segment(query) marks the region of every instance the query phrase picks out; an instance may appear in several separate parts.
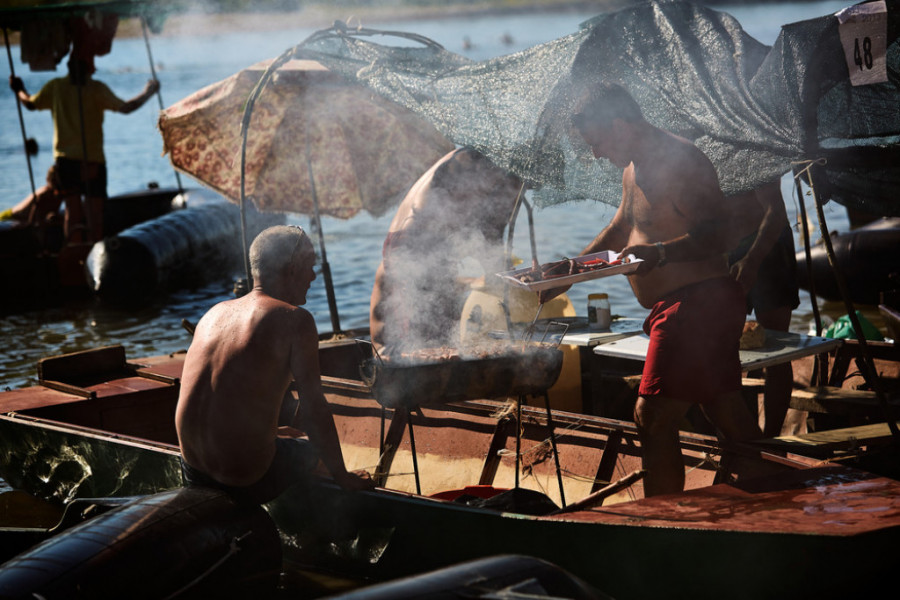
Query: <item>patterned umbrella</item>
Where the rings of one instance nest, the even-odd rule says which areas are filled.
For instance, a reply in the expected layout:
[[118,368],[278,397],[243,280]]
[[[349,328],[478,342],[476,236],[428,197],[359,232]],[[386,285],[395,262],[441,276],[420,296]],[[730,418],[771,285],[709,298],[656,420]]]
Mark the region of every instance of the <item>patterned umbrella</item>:
[[[453,145],[421,117],[359,84],[351,83],[314,61],[294,59],[279,67],[256,101],[247,134],[245,190],[259,210],[305,214],[314,214],[312,187],[313,182],[321,214],[348,219],[363,209],[377,216],[385,212],[413,182]],[[237,202],[240,198],[241,121],[248,98],[271,61],[264,61],[200,90],[162,111],[159,123],[166,151],[176,167]]]
[[[363,210],[379,216],[399,200],[413,182],[437,160],[454,146],[421,117],[359,84],[350,82],[314,61],[291,59],[277,67],[260,90],[254,90],[273,61],[264,61],[198,91],[163,111],[159,120],[165,149],[176,167],[233,200],[241,203],[242,120],[249,117],[244,152],[244,197],[250,198],[260,211],[314,215],[317,221],[320,214],[348,219]],[[334,333],[340,332],[332,284],[319,222],[320,254]],[[253,110],[245,112],[249,100]]]

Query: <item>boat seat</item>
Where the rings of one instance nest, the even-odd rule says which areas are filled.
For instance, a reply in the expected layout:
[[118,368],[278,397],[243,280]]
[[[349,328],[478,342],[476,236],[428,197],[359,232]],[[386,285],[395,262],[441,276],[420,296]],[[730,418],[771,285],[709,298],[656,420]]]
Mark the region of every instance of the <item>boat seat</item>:
[[[790,407],[799,410],[815,413],[848,416],[869,416],[879,418],[884,416],[881,404],[874,391],[846,389],[829,386],[814,386],[806,388],[793,390],[791,398]],[[895,409],[900,409],[900,399],[888,396],[888,405]]]
[[854,451],[862,447],[872,447],[887,446],[893,443],[893,437],[887,422],[871,424],[813,432],[802,434],[780,436],[754,442],[765,446],[816,458],[827,459],[836,455]]
[[88,398],[96,398],[96,392],[84,388],[101,383],[132,377],[139,377],[156,380],[168,384],[175,384],[178,379],[142,370],[143,365],[134,364],[127,362],[124,346],[120,345],[114,345],[40,359],[37,366],[39,382],[42,386]]

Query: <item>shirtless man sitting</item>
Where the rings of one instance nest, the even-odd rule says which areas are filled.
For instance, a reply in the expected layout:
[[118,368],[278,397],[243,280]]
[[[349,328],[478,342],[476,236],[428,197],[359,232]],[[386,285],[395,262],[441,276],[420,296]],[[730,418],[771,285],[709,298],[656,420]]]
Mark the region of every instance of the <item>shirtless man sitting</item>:
[[[255,284],[250,294],[217,304],[199,321],[184,363],[181,387],[176,413],[176,422],[186,483],[221,488],[242,501],[262,504],[271,501],[292,484],[306,480],[321,460],[337,483],[346,489],[365,489],[374,486],[365,472],[349,473],[345,468],[336,428],[321,386],[318,353],[318,333],[312,314],[297,305],[303,305],[314,275],[315,254],[312,243],[303,230],[295,226],[276,226],[263,231],[254,241],[250,250],[251,275]],[[278,428],[278,417],[285,393],[293,378],[302,401],[290,427]],[[279,435],[297,435],[301,427],[308,433],[309,441]]]
[[[739,284],[730,276],[725,254],[732,242],[723,235],[724,200],[713,165],[703,153],[689,141],[654,126],[645,121],[638,105],[622,87],[601,83],[583,102],[571,121],[597,158],[606,158],[623,170],[623,198],[612,220],[583,251],[582,255],[612,248],[644,260],[629,280],[639,304],[651,310],[643,328],[651,338],[634,413],[640,437],[645,471],[644,489],[646,496],[683,491],[684,465],[679,443],[679,424],[693,403],[698,403],[726,440],[744,441],[760,437],[760,431],[742,400],[739,343],[744,321],[744,294]],[[567,289],[559,288],[542,295],[543,301]]]

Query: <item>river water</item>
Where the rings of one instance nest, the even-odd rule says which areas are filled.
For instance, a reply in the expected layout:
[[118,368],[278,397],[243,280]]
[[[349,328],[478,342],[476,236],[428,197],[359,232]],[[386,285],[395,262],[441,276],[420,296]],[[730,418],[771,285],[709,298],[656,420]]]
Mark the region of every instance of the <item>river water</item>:
[[[36,382],[36,362],[41,356],[118,343],[125,345],[129,358],[176,351],[188,347],[190,337],[181,324],[183,318],[195,323],[213,303],[232,297],[231,279],[197,289],[176,292],[140,309],[114,309],[91,301],[6,316],[0,320],[0,389],[21,387]],[[166,106],[253,63],[276,55],[306,38],[313,29],[294,29],[281,31],[239,32],[200,36],[189,35],[151,37],[151,47]],[[410,31],[430,37],[451,50],[479,60],[514,52],[570,33],[594,13],[562,11],[364,24],[373,27]],[[325,218],[323,224],[328,258],[332,268],[342,329],[367,327],[369,294],[391,214],[378,218],[363,214],[347,221]],[[167,158],[162,156],[162,140],[156,128],[158,103],[154,98],[131,116],[107,112],[105,130],[110,195],[132,191],[155,181],[164,187],[176,187],[175,176]],[[573,203],[534,211],[538,258],[544,262],[577,252],[609,221],[613,210],[602,204]],[[13,94],[0,93],[0,210],[10,207],[31,192]],[[752,4],[722,8],[737,18],[747,32],[766,44],[774,43],[781,25],[834,12],[848,3],[837,1]],[[151,74],[145,44],[139,39],[116,39],[111,54],[96,59],[97,77],[123,98],[137,94]],[[574,286],[568,293],[580,315],[585,315],[587,294],[601,291],[609,293],[613,314],[643,319],[647,312],[637,304],[624,277],[612,277]],[[52,125],[49,113],[23,111],[27,135],[38,140],[42,150],[32,163],[38,187],[52,161]],[[323,332],[332,329],[321,277],[314,283],[307,304]],[[14,68],[32,94],[47,80],[64,72],[64,62],[57,72],[32,72],[19,61],[18,49],[13,49]],[[804,293],[802,306],[795,312],[791,330],[806,333],[812,312]],[[842,207],[825,205],[830,229],[847,230],[847,218]],[[796,213],[797,200],[790,179],[784,180],[783,190],[789,214]],[[516,254],[528,256],[527,238],[520,223]],[[15,293],[15,281],[3,281],[1,294]],[[5,59],[0,67],[0,76],[5,83],[10,71]],[[841,307],[822,305],[827,314],[842,315]],[[305,217],[290,217],[293,222],[306,225]],[[186,187],[196,183],[182,175]],[[500,41],[506,33],[513,42]],[[465,38],[472,46],[464,49]]]

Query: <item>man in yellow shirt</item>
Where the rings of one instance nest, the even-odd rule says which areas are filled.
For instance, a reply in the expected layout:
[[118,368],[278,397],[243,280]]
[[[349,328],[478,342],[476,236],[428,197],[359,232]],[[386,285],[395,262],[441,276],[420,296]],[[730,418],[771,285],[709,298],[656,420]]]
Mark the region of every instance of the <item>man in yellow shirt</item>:
[[[10,86],[27,110],[50,110],[54,121],[54,158],[61,187],[64,193],[84,195],[90,208],[91,239],[95,241],[102,238],[102,222],[103,202],[106,197],[107,174],[103,149],[103,114],[105,110],[128,114],[140,108],[159,88],[159,81],[149,80],[143,91],[132,99],[125,101],[119,98],[103,83],[91,78],[95,68],[86,61],[72,58],[68,63],[69,76],[51,79],[34,95],[28,95],[20,78],[10,76]],[[77,215],[70,215],[72,223],[82,220]],[[74,208],[77,203],[67,203],[67,207]]]

